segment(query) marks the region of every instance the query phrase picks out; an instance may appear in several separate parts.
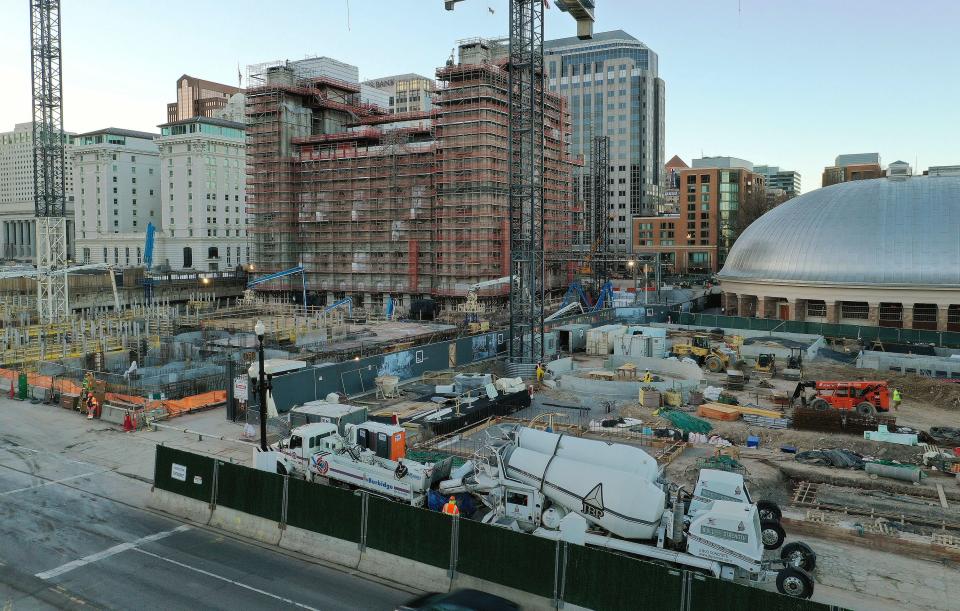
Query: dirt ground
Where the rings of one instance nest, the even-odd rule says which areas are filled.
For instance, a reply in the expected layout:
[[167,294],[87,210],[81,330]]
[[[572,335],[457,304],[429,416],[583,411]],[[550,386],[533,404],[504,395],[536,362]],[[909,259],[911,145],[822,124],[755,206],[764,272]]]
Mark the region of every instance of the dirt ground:
[[[861,470],[838,469],[804,464],[796,461],[793,454],[781,452],[781,446],[790,445],[799,451],[826,448],[845,448],[869,457],[913,463],[922,461],[923,448],[865,440],[857,435],[759,427],[740,420],[730,422],[710,420],[714,431],[740,446],[740,460],[746,470],[745,477],[753,497],[772,500],[786,507],[792,502],[794,483],[802,480],[925,498],[935,506],[939,498],[936,484],[940,484],[951,506],[960,505],[960,487],[954,477],[935,473],[918,484],[873,477]],[[945,561],[941,564],[853,545],[838,543],[824,539],[811,541],[821,559],[816,579],[822,587],[817,600],[859,609],[958,609],[955,583],[960,583],[960,573],[955,563]],[[818,360],[804,365],[804,379],[837,380],[886,380],[903,394],[903,403],[894,414],[899,425],[925,430],[933,426],[960,426],[960,385],[910,374],[893,374],[859,369],[833,361]],[[773,395],[792,396],[798,382],[775,378],[758,387],[759,378],[755,375],[743,391],[730,391],[741,403],[790,412],[772,401]],[[692,445],[665,467],[668,478],[689,488],[695,484],[698,473],[698,459],[713,455],[717,449],[708,445]],[[635,403],[620,402],[618,410],[623,417],[637,418],[654,427],[665,424],[654,412]],[[594,398],[553,390],[548,392],[553,400],[588,406],[595,402]],[[725,376],[705,373],[708,385],[721,387]],[[761,438],[758,450],[744,448],[750,434]]]

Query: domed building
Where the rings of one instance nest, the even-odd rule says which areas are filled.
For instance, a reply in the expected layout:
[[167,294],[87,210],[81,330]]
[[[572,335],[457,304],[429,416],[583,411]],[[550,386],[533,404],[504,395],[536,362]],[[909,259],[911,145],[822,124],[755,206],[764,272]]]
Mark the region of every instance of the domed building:
[[766,213],[746,229],[732,247],[719,275],[727,315],[960,332],[960,176],[901,176],[841,183],[803,194]]

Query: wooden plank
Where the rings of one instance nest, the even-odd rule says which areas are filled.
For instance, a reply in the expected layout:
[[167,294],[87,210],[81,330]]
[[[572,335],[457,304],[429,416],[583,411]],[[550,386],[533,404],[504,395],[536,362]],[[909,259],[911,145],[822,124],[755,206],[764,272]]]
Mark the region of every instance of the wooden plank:
[[942,484],[938,483],[937,482],[936,486],[942,508],[948,508],[948,504]]

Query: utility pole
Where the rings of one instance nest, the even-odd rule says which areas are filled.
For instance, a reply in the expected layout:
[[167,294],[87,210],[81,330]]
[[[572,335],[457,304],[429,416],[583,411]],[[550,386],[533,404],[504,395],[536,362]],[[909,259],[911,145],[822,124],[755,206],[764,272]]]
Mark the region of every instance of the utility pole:
[[41,322],[52,322],[66,317],[69,311],[66,274],[53,273],[65,267],[67,262],[67,230],[65,184],[65,137],[63,132],[62,105],[60,0],[30,0],[32,100],[33,118],[32,130],[35,214],[36,218],[38,290],[38,312]]

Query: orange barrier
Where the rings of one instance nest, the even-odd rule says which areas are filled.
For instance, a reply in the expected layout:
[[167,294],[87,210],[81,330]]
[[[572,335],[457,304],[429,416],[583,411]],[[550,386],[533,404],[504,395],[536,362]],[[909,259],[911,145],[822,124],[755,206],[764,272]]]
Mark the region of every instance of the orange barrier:
[[165,407],[171,417],[177,416],[221,403],[225,403],[226,399],[226,391],[210,391],[205,393],[182,398],[184,399],[168,400],[163,402],[163,407]]

